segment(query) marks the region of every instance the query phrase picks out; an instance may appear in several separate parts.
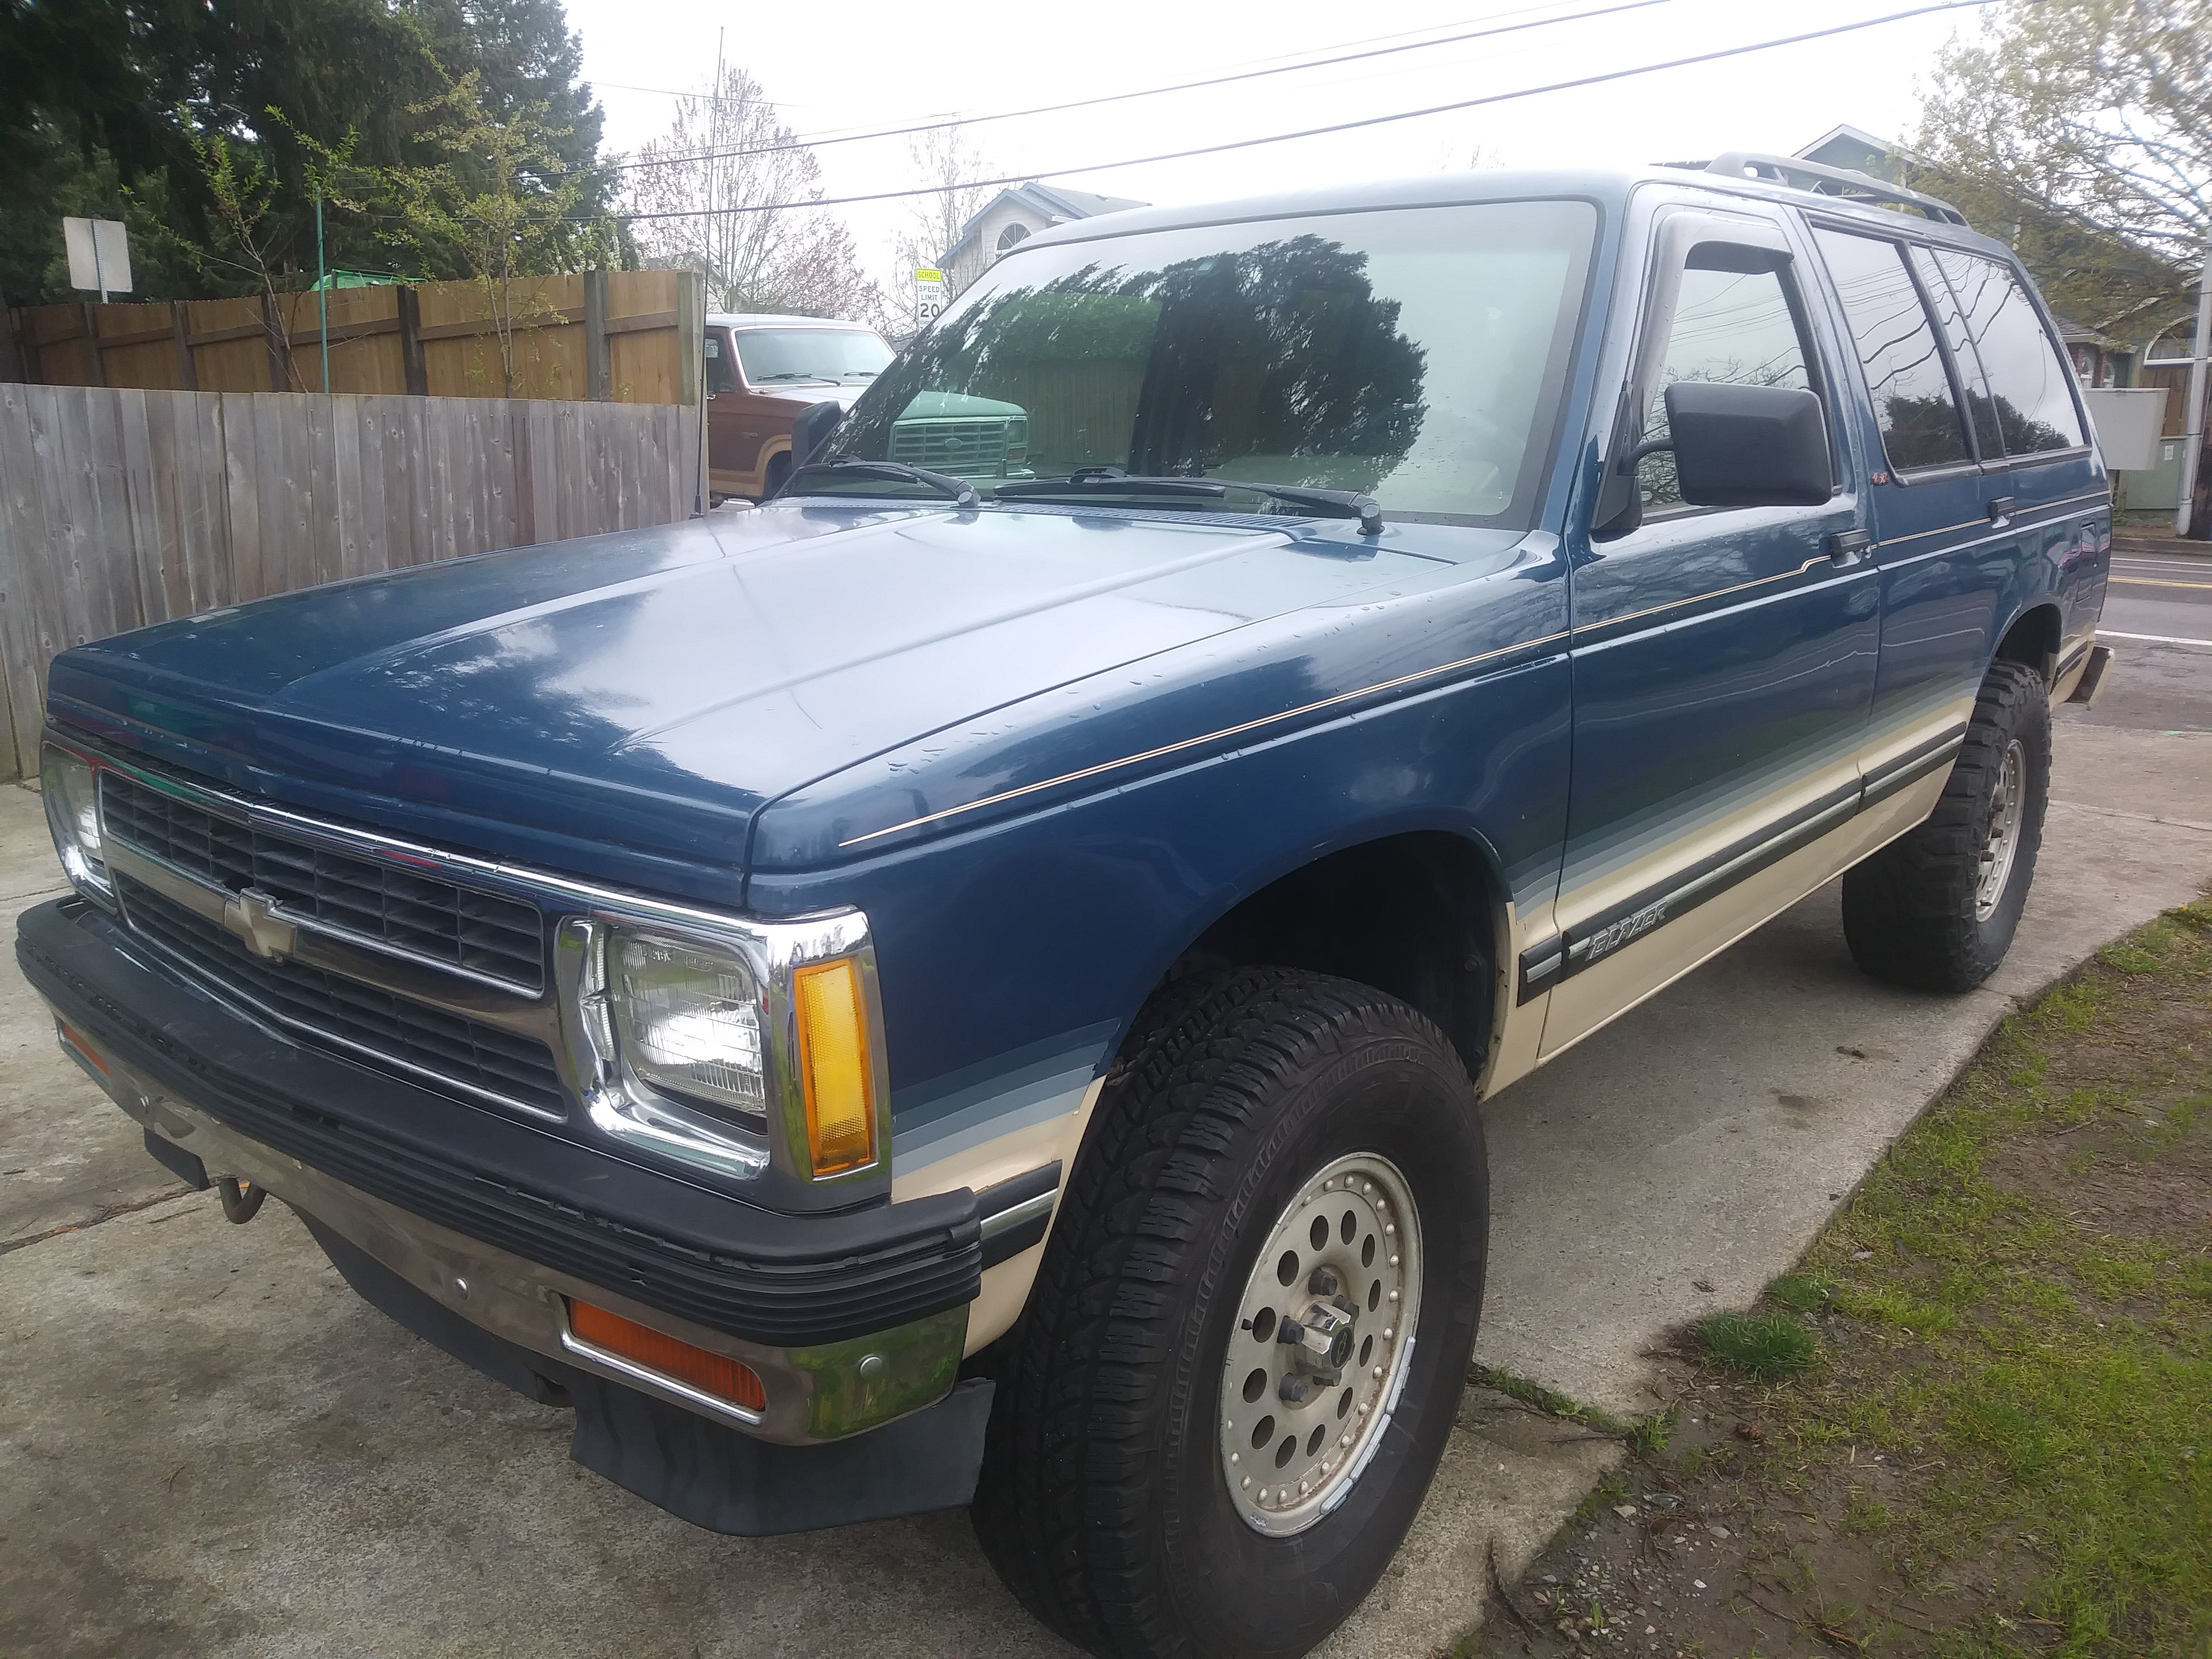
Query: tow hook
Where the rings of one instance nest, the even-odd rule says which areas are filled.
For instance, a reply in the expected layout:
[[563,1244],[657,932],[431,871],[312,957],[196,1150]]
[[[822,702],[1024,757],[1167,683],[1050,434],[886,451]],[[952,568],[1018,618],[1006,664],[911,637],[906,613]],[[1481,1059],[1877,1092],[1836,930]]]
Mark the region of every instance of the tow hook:
[[252,1221],[258,1213],[266,1196],[266,1189],[230,1176],[216,1177],[215,1183],[226,1219],[236,1225]]

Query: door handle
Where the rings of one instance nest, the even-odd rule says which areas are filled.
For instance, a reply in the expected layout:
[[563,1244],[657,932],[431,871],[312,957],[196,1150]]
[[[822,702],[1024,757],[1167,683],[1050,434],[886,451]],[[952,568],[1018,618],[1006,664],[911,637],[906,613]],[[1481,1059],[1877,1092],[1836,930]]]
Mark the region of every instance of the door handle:
[[1853,529],[1832,533],[1827,538],[1826,551],[1832,562],[1839,566],[1847,566],[1856,563],[1873,545],[1869,532],[1861,529]]
[[2002,526],[2007,523],[2012,516],[2015,504],[2015,498],[2008,495],[1994,498],[1989,501],[1987,509],[1990,520],[1995,525]]

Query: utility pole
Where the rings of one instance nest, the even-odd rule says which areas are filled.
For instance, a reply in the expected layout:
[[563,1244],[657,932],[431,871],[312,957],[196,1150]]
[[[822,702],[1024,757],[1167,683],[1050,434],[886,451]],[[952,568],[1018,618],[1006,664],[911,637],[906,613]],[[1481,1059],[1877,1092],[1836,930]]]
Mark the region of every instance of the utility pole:
[[2191,532],[2204,434],[2208,347],[2212,347],[2212,235],[2208,235],[2204,246],[2188,391],[2188,405],[2179,498],[2175,516],[2175,536],[2186,538]]
[[703,515],[712,498],[708,483],[710,471],[708,404],[710,394],[704,353],[708,336],[704,316],[710,312],[714,241],[714,187],[715,161],[710,157],[719,147],[726,30],[719,27],[714,81],[709,102],[709,157],[706,167],[702,264],[698,423],[698,470],[695,483],[695,515]]

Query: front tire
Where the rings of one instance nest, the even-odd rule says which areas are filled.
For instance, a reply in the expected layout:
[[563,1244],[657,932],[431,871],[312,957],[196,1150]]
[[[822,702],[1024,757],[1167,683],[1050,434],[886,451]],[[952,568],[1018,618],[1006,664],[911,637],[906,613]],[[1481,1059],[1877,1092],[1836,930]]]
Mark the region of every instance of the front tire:
[[[1103,1093],[1021,1325],[1006,1340],[974,1522],[994,1565],[1033,1613],[1073,1642],[1119,1659],[1302,1655],[1337,1626],[1376,1582],[1412,1522],[1450,1432],[1471,1352],[1481,1298],[1487,1228],[1487,1169],[1475,1094],[1451,1045],[1429,1021],[1395,999],[1354,982],[1282,969],[1238,969],[1177,981],[1154,998]],[[1304,1360],[1281,1338],[1284,1318],[1304,1319]]]
[[2051,721],[2046,687],[2039,673],[2023,665],[1998,661],[1984,682],[1961,748],[1942,794],[1927,820],[1845,874],[1842,892],[1846,943],[1860,967],[1875,978],[1913,989],[1960,993],[1977,988],[1996,969],[2010,945],[2031,885],[2047,803],[2051,755]]

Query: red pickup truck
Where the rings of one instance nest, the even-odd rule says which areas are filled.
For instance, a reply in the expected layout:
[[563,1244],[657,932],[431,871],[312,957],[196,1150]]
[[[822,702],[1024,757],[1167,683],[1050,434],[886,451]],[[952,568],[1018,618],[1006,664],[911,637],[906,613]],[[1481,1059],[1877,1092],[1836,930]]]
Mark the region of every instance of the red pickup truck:
[[[711,313],[705,319],[704,349],[710,493],[714,500],[763,499],[779,490],[791,467],[791,430],[794,417],[807,406],[829,399],[849,407],[894,356],[876,331],[861,324],[786,315]],[[962,394],[938,392],[916,397],[896,426],[894,448],[902,462],[970,475],[1026,477],[1027,414],[1019,405]]]

